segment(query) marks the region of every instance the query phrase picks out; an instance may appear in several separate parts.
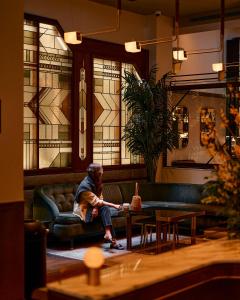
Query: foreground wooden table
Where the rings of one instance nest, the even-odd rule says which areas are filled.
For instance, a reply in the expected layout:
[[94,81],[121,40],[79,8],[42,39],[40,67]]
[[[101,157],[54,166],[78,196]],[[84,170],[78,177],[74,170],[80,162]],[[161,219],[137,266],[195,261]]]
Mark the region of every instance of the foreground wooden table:
[[[212,278],[240,279],[240,240],[230,240],[224,239],[205,242],[200,244],[171,251],[157,255],[130,254],[122,256],[122,263],[102,270],[101,275],[101,285],[97,286],[91,286],[87,285],[86,275],[82,275],[56,282],[49,283],[46,288],[42,290],[42,295],[33,299],[44,300],[70,300],[89,299],[87,300],[120,299],[129,300],[137,298],[139,300],[165,299],[169,299],[168,296],[186,289],[190,286],[196,286],[200,283]],[[202,299],[208,300],[209,299],[238,299],[240,292],[240,285],[238,285],[237,292],[237,296],[234,298],[229,297],[225,298],[209,298],[207,293],[200,295]],[[217,293],[221,286],[217,289],[210,290],[209,293]],[[186,299],[196,299],[191,297]]]

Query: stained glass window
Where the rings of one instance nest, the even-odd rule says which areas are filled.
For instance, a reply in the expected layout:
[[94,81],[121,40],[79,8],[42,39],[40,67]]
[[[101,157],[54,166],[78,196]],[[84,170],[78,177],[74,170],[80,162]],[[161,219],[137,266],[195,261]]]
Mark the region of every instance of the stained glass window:
[[[121,163],[124,164],[133,164],[144,163],[143,157],[142,157],[138,155],[134,155],[130,152],[129,151],[126,145],[126,141],[121,140]],[[124,101],[123,102],[121,98],[121,137],[122,137],[124,133],[124,129],[129,119],[131,113],[127,108],[126,110],[126,105]],[[140,80],[140,77],[137,72],[135,68],[132,64],[122,63],[122,76],[123,74],[122,80],[122,84],[123,88],[125,86],[124,79],[124,72],[127,71],[135,74]],[[123,90],[122,95],[125,94]]]
[[108,165],[134,164],[143,162],[138,156],[131,155],[126,146],[126,142],[121,139],[129,114],[121,97],[121,87],[122,79],[121,75],[124,74],[124,70],[137,72],[132,65],[98,58],[94,58],[94,71],[93,112],[93,118],[94,122],[93,129],[93,161],[106,166]]
[[72,63],[72,55],[70,50],[63,40],[58,30],[55,26],[43,23],[36,23],[25,19],[24,28],[24,169],[31,169],[55,167],[69,167],[71,164],[72,143],[71,138],[71,112],[71,85]]
[[79,92],[79,129],[78,127],[79,133],[79,156],[81,160],[85,159],[87,155],[87,145],[86,147],[87,141],[87,109],[86,104],[87,106],[86,99],[87,90],[86,77],[86,73],[84,67],[82,67],[81,69],[80,67],[80,71]]
[[120,91],[120,63],[108,60],[94,58],[94,87],[93,98],[94,112],[93,116],[94,122],[93,153],[93,161],[100,163],[103,165],[120,165]]
[[24,169],[36,169],[38,164],[37,157],[38,157],[37,152],[37,24],[32,21],[25,20],[24,25],[24,150],[23,148],[24,156]]

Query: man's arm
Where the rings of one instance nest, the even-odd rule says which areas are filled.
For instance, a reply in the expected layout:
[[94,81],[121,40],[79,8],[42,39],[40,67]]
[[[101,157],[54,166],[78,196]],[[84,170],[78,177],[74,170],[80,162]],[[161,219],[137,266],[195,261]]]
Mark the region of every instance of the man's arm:
[[81,197],[88,202],[94,207],[100,207],[104,205],[115,208],[116,209],[120,209],[121,206],[118,204],[116,204],[109,202],[103,200],[98,197],[93,193],[89,191],[85,192],[82,192],[82,193]]
[[116,204],[102,200],[102,203],[104,204],[100,205],[100,206],[104,205],[115,208],[116,209],[120,209],[121,205],[117,204]]

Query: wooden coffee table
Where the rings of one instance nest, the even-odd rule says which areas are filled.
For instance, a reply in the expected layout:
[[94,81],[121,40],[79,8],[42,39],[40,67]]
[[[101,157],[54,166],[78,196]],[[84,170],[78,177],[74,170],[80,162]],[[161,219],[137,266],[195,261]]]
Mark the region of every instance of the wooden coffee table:
[[153,210],[147,209],[143,209],[139,211],[131,211],[131,210],[126,213],[126,225],[127,245],[127,249],[130,250],[132,249],[132,228],[134,224],[132,221],[133,216],[154,216],[155,214],[156,220],[156,237],[157,247],[156,251],[158,254],[161,250],[162,246],[166,245],[170,241],[167,241],[166,235],[163,228],[166,228],[166,223],[172,227],[173,236],[173,240],[171,241],[173,250],[176,248],[177,234],[177,227],[179,222],[185,219],[191,219],[191,244],[196,244],[196,220],[197,216],[205,215],[205,211],[196,211],[198,212],[175,210],[167,210],[151,209]]
[[185,219],[191,219],[191,244],[195,244],[196,242],[196,220],[197,216],[205,215],[205,211],[200,211],[194,212],[190,211],[172,210],[157,210],[155,211],[156,219],[156,231],[157,249],[157,253],[161,252],[162,243],[165,243],[165,238],[161,239],[162,227],[163,222],[164,223],[168,223],[171,227],[172,224],[173,235],[172,248],[175,249],[176,247],[176,238],[178,222],[179,222]]

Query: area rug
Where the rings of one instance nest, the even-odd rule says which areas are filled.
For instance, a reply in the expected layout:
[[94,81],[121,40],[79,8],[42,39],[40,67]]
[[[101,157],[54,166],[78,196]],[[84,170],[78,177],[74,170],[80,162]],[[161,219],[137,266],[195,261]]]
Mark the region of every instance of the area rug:
[[[89,243],[87,246],[81,245],[83,246],[70,250],[65,250],[47,249],[47,253],[53,255],[62,256],[60,257],[70,258],[78,260],[83,260],[84,255],[86,251],[90,246],[89,247]],[[104,243],[96,243],[98,244],[92,243],[91,246],[96,246],[102,248],[105,258],[109,258],[112,257],[129,253],[133,252],[126,249],[126,238],[122,238],[124,239],[119,239],[118,242],[125,248],[124,250],[120,250],[110,249],[110,244]],[[146,252],[147,254],[147,248],[140,248],[140,236],[136,236],[132,238],[132,246],[134,250],[134,251],[141,252]],[[156,240],[156,233],[152,233],[152,245]],[[180,239],[183,243],[186,238],[185,236],[179,236],[179,241]],[[151,249],[155,249],[155,246],[151,248]],[[188,241],[190,239],[188,238],[187,238]]]
[[[55,255],[67,258],[70,258],[78,260],[83,260],[84,255],[89,246],[90,245],[86,246],[82,245],[84,246],[75,249],[69,250],[63,250],[47,249],[47,254]],[[118,240],[118,241],[125,249],[123,250],[110,249],[110,244],[104,243],[92,244],[92,246],[96,246],[102,248],[105,258],[109,258],[112,257],[129,253],[131,253],[131,251],[126,250],[126,242],[126,238]],[[136,247],[140,245],[140,236],[137,236],[132,238],[132,247]],[[153,242],[156,241],[156,235],[157,234],[153,233],[152,240]]]

